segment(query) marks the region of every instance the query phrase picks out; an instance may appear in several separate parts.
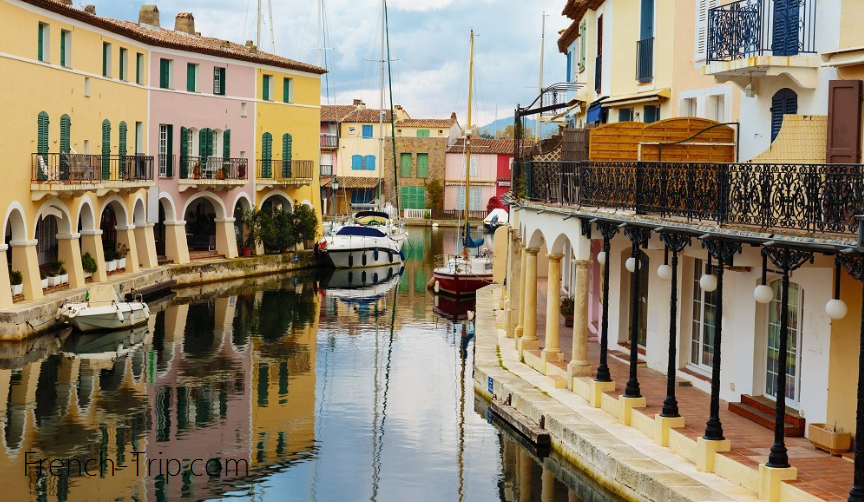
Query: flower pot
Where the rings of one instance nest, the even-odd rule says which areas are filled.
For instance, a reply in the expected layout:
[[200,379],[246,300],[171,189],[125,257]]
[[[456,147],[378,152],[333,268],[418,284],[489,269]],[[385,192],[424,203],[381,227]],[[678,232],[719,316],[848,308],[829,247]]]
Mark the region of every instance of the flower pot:
[[47,279],[48,287],[54,287],[59,284],[58,279],[56,276],[52,277],[49,276]]
[[85,272],[84,274],[85,280],[88,279],[90,279],[92,277],[92,273],[87,273]]
[[106,262],[106,272],[111,272],[115,270],[117,265],[116,261],[113,260],[111,261]]
[[849,450],[851,443],[851,433],[847,432],[832,432],[826,428],[826,424],[817,423],[815,424],[809,424],[808,431],[808,438],[815,448],[821,449],[828,452],[832,455],[840,455]]
[[120,269],[125,269],[126,267],[126,259],[125,257],[120,259],[119,258],[117,268]]
[[48,278],[46,278],[41,280],[41,288],[43,289],[47,289],[49,286],[48,282]]
[[565,325],[565,327],[573,327],[574,321],[574,316],[572,315],[564,315]]
[[23,292],[23,284],[20,284],[16,285],[12,285],[12,288],[11,286],[13,296],[21,295]]
[[61,280],[60,284],[67,284],[69,281],[69,277],[68,273],[60,276],[59,276]]
[[248,247],[244,247],[240,249],[243,257],[251,257],[252,255],[253,249]]

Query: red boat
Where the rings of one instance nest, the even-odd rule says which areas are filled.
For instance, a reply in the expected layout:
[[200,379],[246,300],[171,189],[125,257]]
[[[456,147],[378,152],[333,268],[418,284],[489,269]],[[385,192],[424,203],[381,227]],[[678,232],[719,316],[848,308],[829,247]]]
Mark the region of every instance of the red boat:
[[466,261],[464,257],[450,255],[444,261],[443,256],[436,257],[436,266],[434,270],[434,281],[432,285],[433,292],[455,296],[474,296],[477,290],[493,283],[492,259],[485,257],[469,257]]

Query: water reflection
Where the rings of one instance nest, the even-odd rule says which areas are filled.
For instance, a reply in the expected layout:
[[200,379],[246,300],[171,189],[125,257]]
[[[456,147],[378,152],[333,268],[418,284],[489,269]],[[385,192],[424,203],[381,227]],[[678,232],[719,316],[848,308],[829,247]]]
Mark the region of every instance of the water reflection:
[[[471,370],[473,355],[473,302],[435,299],[425,291],[435,257],[456,240],[454,231],[413,231],[405,248],[408,259],[403,269],[366,270],[366,274],[301,274],[182,289],[171,301],[150,305],[153,315],[147,328],[104,335],[56,334],[16,344],[0,345],[0,475],[4,500],[121,500],[152,501],[219,498],[281,500],[539,500],[546,473],[534,459],[522,461],[520,446],[487,422],[484,409],[475,408]],[[32,464],[24,476],[25,461],[63,459],[60,470]],[[557,500],[568,492],[556,486],[553,499],[544,491],[543,500]]]

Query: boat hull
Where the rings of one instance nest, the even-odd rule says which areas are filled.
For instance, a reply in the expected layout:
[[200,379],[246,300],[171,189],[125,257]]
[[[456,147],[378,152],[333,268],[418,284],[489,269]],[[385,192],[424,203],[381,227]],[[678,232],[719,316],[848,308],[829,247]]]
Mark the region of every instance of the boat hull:
[[450,273],[436,270],[434,273],[434,280],[433,287],[437,284],[437,293],[442,294],[459,297],[476,295],[477,290],[493,283],[493,274],[470,274]]
[[402,256],[400,251],[394,248],[374,247],[376,248],[334,249],[328,249],[325,255],[328,262],[332,267],[340,269],[356,268],[385,267],[391,265],[398,265],[402,263]]
[[149,308],[143,303],[133,303],[118,306],[77,309],[71,307],[78,312],[69,311],[65,313],[61,311],[58,315],[59,320],[67,322],[80,332],[110,331],[133,328],[147,324],[150,316]]

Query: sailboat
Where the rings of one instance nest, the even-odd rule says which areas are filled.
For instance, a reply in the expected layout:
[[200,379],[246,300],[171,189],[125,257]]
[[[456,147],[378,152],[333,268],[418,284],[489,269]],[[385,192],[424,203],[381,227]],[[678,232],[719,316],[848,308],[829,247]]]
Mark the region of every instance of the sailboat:
[[434,270],[433,289],[435,293],[441,293],[457,296],[474,296],[478,289],[492,283],[492,258],[485,253],[471,255],[471,249],[478,249],[484,242],[483,238],[475,240],[471,235],[471,226],[469,220],[470,196],[471,136],[473,84],[474,33],[472,29],[470,39],[469,82],[467,114],[467,125],[464,139],[465,149],[465,197],[464,220],[460,236],[462,251],[461,255],[436,256],[436,266]]
[[[398,216],[398,210],[385,203],[381,194],[383,165],[379,170],[377,210],[366,210],[357,212],[343,225],[332,225],[330,234],[324,237],[320,250],[325,256],[327,263],[336,268],[358,268],[397,265],[403,262],[402,246],[407,237],[403,222]],[[381,1],[381,35],[380,110],[384,110],[385,63],[390,63],[387,39],[387,21],[385,0]],[[379,147],[379,158],[383,160],[384,142],[384,113],[379,113],[380,142]],[[392,132],[394,117],[391,105],[390,122]],[[394,176],[396,171],[394,154]]]

